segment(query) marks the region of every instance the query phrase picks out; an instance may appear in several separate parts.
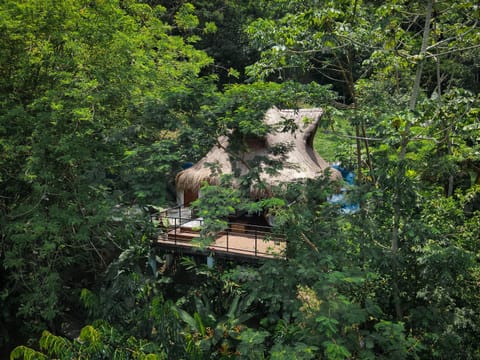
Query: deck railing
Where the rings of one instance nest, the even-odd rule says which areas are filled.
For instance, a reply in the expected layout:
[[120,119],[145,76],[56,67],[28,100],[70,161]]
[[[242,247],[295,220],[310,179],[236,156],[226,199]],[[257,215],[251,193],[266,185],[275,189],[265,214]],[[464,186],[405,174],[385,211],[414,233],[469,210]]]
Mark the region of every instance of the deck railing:
[[[271,227],[239,222],[227,222],[227,227],[222,231],[216,234],[215,241],[206,248],[214,251],[216,250],[239,255],[243,254],[256,257],[271,257],[282,256],[286,246],[286,240],[283,236],[273,233]],[[172,243],[176,246],[184,246],[190,244],[192,239],[200,237],[200,232],[204,225],[203,218],[196,218],[192,209],[184,207],[176,207],[174,208],[165,210],[159,213],[158,218],[160,226],[163,232],[161,238],[168,243]]]

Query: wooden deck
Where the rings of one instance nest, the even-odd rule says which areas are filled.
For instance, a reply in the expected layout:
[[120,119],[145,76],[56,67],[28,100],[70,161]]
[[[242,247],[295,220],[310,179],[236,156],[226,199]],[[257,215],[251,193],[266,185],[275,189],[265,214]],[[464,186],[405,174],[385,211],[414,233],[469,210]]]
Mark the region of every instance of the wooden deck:
[[219,234],[215,239],[215,241],[205,248],[202,248],[194,241],[199,239],[200,235],[200,229],[204,220],[197,218],[187,218],[182,212],[183,220],[173,217],[169,217],[168,221],[169,225],[159,236],[157,240],[158,246],[186,253],[204,253],[208,254],[213,252],[215,255],[255,259],[285,259],[286,243],[285,238],[271,233],[269,228],[242,223],[231,223],[226,230]]

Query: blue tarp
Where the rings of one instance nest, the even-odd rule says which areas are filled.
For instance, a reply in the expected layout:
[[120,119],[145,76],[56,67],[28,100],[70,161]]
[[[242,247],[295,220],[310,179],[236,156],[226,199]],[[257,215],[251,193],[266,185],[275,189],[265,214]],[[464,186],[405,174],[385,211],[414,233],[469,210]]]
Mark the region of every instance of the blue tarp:
[[182,169],[184,170],[189,168],[193,166],[193,163],[191,162],[185,162],[185,163],[181,165]]
[[[332,195],[328,200],[329,203],[341,205],[341,213],[349,214],[357,212],[360,208],[359,203],[351,203],[347,202],[347,200],[345,196],[348,190],[344,187],[340,188],[340,193]],[[341,174],[344,181],[350,186],[355,186],[355,174],[351,171],[342,167],[338,163],[331,166],[338,170]]]

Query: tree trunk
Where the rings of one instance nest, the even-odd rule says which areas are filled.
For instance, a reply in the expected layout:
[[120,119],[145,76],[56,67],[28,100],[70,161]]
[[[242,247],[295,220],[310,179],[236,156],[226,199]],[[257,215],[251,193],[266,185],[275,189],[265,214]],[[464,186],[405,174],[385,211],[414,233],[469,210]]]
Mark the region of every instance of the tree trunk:
[[[402,308],[401,304],[400,291],[398,283],[399,275],[398,262],[399,240],[399,230],[401,225],[402,215],[401,202],[402,190],[398,184],[395,190],[394,215],[391,245],[392,257],[393,285],[393,297],[397,319],[400,320],[403,316]],[[426,7],[426,12],[422,43],[419,55],[419,62],[417,66],[416,73],[409,104],[409,111],[415,111],[417,101],[420,93],[420,86],[423,68],[423,58],[426,52],[430,33],[430,26],[433,9],[434,0],[428,0]],[[409,141],[410,131],[412,123],[408,122],[405,127],[405,129],[400,147],[400,151],[398,159],[397,178],[402,178],[405,174],[404,162]]]
[[365,125],[363,122],[361,127],[362,133],[362,135],[364,140],[366,157],[367,157],[367,161],[370,172],[371,179],[372,183],[376,183],[375,175],[374,174],[373,163],[370,151],[368,139],[366,135]]
[[359,129],[360,125],[356,123],[355,127],[356,137],[357,157],[357,179],[358,183],[361,183],[362,179],[362,173],[361,154],[361,148],[360,131]]

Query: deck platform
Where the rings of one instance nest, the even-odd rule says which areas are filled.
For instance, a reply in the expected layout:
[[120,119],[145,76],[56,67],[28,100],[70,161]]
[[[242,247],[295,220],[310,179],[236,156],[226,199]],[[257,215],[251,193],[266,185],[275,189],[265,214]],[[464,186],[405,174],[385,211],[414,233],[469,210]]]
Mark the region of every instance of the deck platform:
[[170,211],[162,216],[168,220],[161,220],[163,224],[168,224],[159,235],[156,244],[157,246],[184,253],[202,253],[209,254],[213,253],[218,256],[254,259],[285,259],[286,245],[286,240],[281,236],[272,233],[270,228],[246,223],[229,223],[227,228],[216,236],[214,241],[207,247],[200,247],[195,240],[199,240],[200,236],[200,231],[203,224],[203,219],[187,216],[184,209],[180,214],[182,218],[171,215],[175,212]]

